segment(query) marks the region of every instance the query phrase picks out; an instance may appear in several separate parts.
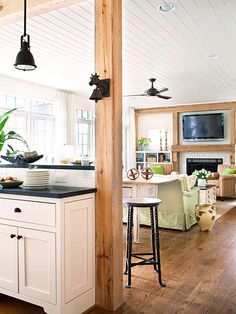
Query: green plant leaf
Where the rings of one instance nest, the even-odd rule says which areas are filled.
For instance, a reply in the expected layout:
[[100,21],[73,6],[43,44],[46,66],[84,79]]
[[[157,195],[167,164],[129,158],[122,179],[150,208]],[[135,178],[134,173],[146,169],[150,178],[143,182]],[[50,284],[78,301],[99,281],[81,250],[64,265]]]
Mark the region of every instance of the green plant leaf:
[[10,145],[8,143],[8,146],[12,153],[13,151],[14,153],[14,148]]
[[14,131],[10,131],[6,134],[5,139],[5,141],[10,140],[18,140],[24,144],[25,144],[28,150],[29,150],[29,147],[27,143],[22,136],[18,134]]
[[9,117],[13,112],[17,110],[17,108],[15,108],[6,112],[0,116],[0,132],[2,131],[5,126],[6,122],[8,121]]

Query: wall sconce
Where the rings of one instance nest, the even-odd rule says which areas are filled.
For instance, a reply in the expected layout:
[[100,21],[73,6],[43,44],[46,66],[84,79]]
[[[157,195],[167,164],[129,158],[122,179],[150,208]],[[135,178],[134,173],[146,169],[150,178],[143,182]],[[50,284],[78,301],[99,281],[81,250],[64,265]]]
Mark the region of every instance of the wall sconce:
[[96,87],[93,91],[89,99],[94,101],[97,102],[105,97],[109,97],[110,95],[110,79],[99,79],[100,76],[96,73],[93,76],[93,74],[91,75],[89,85],[91,86],[95,85]]

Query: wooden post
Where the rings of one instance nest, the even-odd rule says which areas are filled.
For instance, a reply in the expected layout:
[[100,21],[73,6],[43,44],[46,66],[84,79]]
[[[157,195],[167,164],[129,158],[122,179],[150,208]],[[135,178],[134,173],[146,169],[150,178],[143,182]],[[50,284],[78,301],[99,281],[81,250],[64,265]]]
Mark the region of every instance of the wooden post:
[[[175,112],[173,114],[173,145],[178,145],[179,143],[179,114]],[[179,170],[179,156],[178,152],[174,151],[172,151],[172,155],[173,169],[178,172]]]
[[230,162],[231,164],[235,164],[235,150],[236,136],[235,132],[236,128],[236,122],[235,118],[236,114],[235,110],[231,109],[230,114],[230,142],[232,146],[233,144],[233,149],[230,153]]
[[102,79],[111,79],[110,94],[110,98],[105,98],[96,104],[96,185],[98,190],[96,196],[96,304],[100,307],[115,311],[123,302],[122,249],[122,140],[122,0],[95,0],[95,69]]

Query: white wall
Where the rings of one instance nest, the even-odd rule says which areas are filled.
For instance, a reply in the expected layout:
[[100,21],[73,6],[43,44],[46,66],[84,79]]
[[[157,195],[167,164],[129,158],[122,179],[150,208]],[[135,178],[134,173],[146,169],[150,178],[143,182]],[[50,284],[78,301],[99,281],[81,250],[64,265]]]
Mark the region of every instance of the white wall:
[[[53,185],[67,186],[84,187],[95,187],[95,171],[93,170],[79,170],[53,169],[49,169],[50,177],[50,184]],[[25,169],[21,168],[0,168],[0,177],[12,176],[17,178],[23,180],[24,176]]]
[[[156,114],[152,113],[154,114],[150,114],[140,115],[138,118],[138,137],[148,137],[149,135],[149,130],[154,129],[164,129],[168,130],[168,143],[169,149],[173,142],[173,118],[172,113],[160,113]],[[151,150],[158,150],[160,146],[150,145],[148,149]]]
[[33,98],[46,100],[55,103],[55,109],[56,116],[55,127],[56,138],[55,147],[55,153],[56,159],[60,159],[60,155],[61,147],[65,144],[77,145],[76,144],[75,123],[76,119],[76,107],[81,107],[90,109],[94,109],[94,102],[88,99],[88,97],[83,96],[65,91],[63,91],[45,86],[1,75],[0,76],[0,93],[14,95],[29,98]]
[[24,81],[1,75],[0,76],[0,93],[12,94],[25,97],[29,97],[41,99],[43,98],[49,101],[56,101],[57,97],[57,94],[58,90],[41,85],[37,85],[37,84]]

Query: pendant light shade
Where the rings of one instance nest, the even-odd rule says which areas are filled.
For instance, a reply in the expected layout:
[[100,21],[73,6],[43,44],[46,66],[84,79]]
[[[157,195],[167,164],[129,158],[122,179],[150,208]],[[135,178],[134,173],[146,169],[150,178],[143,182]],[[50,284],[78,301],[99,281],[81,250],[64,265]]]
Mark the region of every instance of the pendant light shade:
[[30,38],[28,34],[27,36],[27,41],[25,41],[24,36],[21,36],[21,49],[17,55],[16,60],[14,65],[16,69],[26,71],[31,71],[37,68],[37,67],[35,64],[34,58],[31,52],[30,51]]
[[30,50],[30,37],[26,32],[26,16],[27,14],[26,9],[27,3],[26,5],[26,0],[24,0],[24,35],[21,36],[21,48],[19,52],[16,57],[16,60],[14,66],[16,69],[24,71],[31,71],[36,69],[37,67],[35,64],[34,58]]

